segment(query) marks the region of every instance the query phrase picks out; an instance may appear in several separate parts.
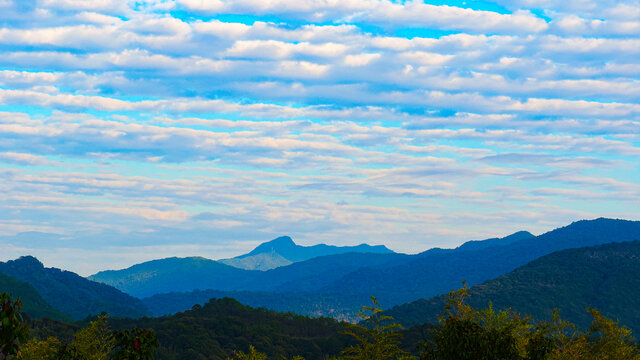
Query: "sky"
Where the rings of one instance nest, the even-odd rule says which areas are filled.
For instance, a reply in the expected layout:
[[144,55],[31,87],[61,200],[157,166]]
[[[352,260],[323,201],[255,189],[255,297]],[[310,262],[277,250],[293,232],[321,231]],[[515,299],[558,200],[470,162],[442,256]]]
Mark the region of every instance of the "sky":
[[388,0],[0,0],[0,261],[32,253],[48,265],[86,274],[168,256],[201,256],[216,259],[238,255],[265,241],[287,234],[300,244],[384,244],[395,251],[411,253],[527,230],[537,235],[576,220],[603,217],[640,219],[640,1],[599,0],[392,1]]

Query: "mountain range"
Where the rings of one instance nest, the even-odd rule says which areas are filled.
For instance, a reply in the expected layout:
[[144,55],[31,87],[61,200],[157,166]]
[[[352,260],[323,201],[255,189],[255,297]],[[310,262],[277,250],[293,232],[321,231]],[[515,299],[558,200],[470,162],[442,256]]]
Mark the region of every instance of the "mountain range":
[[[605,279],[616,279],[619,273],[631,278],[637,273],[631,262],[619,260],[589,265],[576,256],[561,265],[540,265],[573,249],[597,246],[603,244],[628,242],[640,239],[640,221],[601,219],[576,222],[538,236],[522,231],[505,237],[467,242],[455,249],[431,249],[416,255],[397,254],[383,247],[362,246],[347,248],[326,246],[300,247],[286,236],[258,246],[254,251],[234,259],[251,259],[257,256],[281,257],[292,263],[264,271],[243,269],[200,257],[160,259],[136,265],[124,270],[101,272],[87,279],[70,272],[45,267],[35,258],[28,256],[0,264],[0,290],[23,297],[26,311],[35,317],[82,319],[89,315],[107,312],[114,316],[136,318],[147,315],[165,315],[187,310],[198,304],[205,304],[212,298],[232,297],[248,305],[313,316],[326,316],[353,321],[360,307],[369,303],[369,295],[375,295],[386,308],[420,300],[392,311],[407,325],[434,320],[434,312],[442,303],[429,307],[429,299],[459,287],[463,279],[471,286],[482,284],[515,284],[503,291],[498,285],[472,287],[477,301],[491,300],[537,316],[548,316],[548,308],[542,302],[530,301],[531,307],[522,307],[505,293],[523,299],[545,293],[535,287],[545,282],[523,281],[523,274],[532,274],[524,270],[535,266],[535,273],[548,278],[570,271],[572,262],[583,267],[579,272],[586,273],[589,266],[602,268],[602,273],[588,273],[594,284],[604,283]],[[630,305],[616,295],[622,290],[617,279],[617,287],[585,287],[584,299],[601,297],[604,288],[621,304]],[[572,318],[576,307],[584,307],[592,301],[573,302]],[[478,289],[496,289],[482,297]],[[566,312],[562,298],[553,298]],[[568,293],[566,285],[558,286],[559,291]],[[636,316],[620,312],[620,318]],[[603,254],[599,249],[594,258],[602,258]],[[632,249],[623,250],[633,259]],[[573,278],[563,275],[556,281]],[[583,319],[574,317],[579,324]]]
[[319,244],[312,246],[303,246],[297,245],[289,236],[283,236],[262,244],[249,253],[234,258],[218,260],[219,262],[242,269],[251,270],[268,270],[279,267],[289,265],[295,262],[305,261],[316,257],[347,253],[375,253],[382,254],[394,252],[382,245],[373,246],[365,244],[354,246],[347,246],[341,247],[323,244]]
[[[151,308],[158,309],[160,303],[183,304],[170,307],[172,311],[188,309],[192,304],[206,301],[207,291],[218,291],[221,296],[238,296],[239,292],[255,306],[263,306],[280,310],[296,310],[308,315],[327,315],[350,319],[358,311],[356,304],[374,294],[384,306],[388,307],[438,295],[458,287],[464,279],[472,286],[505,274],[541,256],[564,249],[640,239],[640,222],[599,218],[594,220],[580,221],[538,236],[522,231],[505,237],[468,242],[455,249],[432,249],[416,255],[408,255],[392,253],[374,254],[349,253],[323,256],[266,271],[253,271],[223,267],[218,263],[205,266],[190,263],[190,259],[168,259],[137,265],[125,270],[95,274],[91,279],[107,283],[144,300]],[[290,299],[289,308],[283,307],[278,294],[284,294]],[[179,270],[171,265],[181,263]],[[265,245],[265,251],[273,251]]]
[[[134,296],[141,298],[163,293],[213,289],[227,291],[310,291],[323,284],[327,284],[345,274],[364,266],[375,266],[405,258],[407,255],[397,254],[384,247],[376,247],[365,245],[354,247],[336,247],[324,245],[309,247],[298,246],[288,237],[282,237],[261,245],[251,252],[238,259],[248,259],[264,254],[277,254],[283,257],[287,256],[291,258],[292,264],[265,271],[240,269],[217,261],[198,257],[160,259],[138,264],[122,270],[100,272],[89,277],[90,280],[101,282],[115,287]],[[312,256],[312,251],[317,251],[318,256],[302,261],[298,260]],[[327,253],[334,255],[323,255]]]

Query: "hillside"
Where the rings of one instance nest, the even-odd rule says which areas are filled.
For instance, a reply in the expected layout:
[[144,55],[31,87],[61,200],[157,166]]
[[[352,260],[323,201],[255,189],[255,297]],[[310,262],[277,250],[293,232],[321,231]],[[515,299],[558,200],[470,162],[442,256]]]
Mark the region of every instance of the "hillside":
[[7,293],[11,295],[13,299],[21,298],[23,305],[22,311],[26,313],[32,318],[47,318],[64,321],[70,321],[72,317],[59,311],[45,301],[35,288],[25,282],[19,281],[4,274],[0,273],[0,293]]
[[20,281],[28,284],[37,290],[44,300],[54,308],[70,315],[75,319],[82,319],[88,316],[106,312],[113,316],[130,317],[140,317],[148,314],[148,310],[142,302],[110,286],[88,280],[74,273],[54,268],[46,268],[35,257],[26,256],[15,260],[0,263],[0,272]]
[[[521,314],[530,315],[537,319],[550,319],[553,308],[560,308],[562,317],[583,327],[589,326],[590,318],[584,308],[592,307],[602,311],[605,316],[617,319],[637,333],[640,329],[640,241],[633,241],[558,251],[540,258],[505,275],[472,287],[468,303],[475,308],[485,307],[492,301],[495,308],[505,308],[510,307]],[[441,295],[430,299],[424,299],[392,308],[387,313],[406,326],[437,321],[437,314],[442,312],[445,296]]]
[[328,318],[312,319],[301,316],[247,307],[232,299],[211,300],[203,306],[197,306],[192,310],[167,317],[134,320],[124,319],[110,319],[110,325],[114,328],[129,328],[133,326],[154,329],[161,345],[156,354],[156,359],[200,359],[223,360],[232,355],[233,350],[247,350],[250,345],[254,345],[259,351],[267,353],[272,359],[288,358],[301,354],[307,360],[324,359],[332,355],[337,355],[351,340],[345,335],[341,334],[344,329],[344,324]]
[[[87,278],[91,280],[107,284],[134,296],[141,297],[151,296],[158,293],[214,288],[221,289],[233,289],[251,281],[252,277],[251,271],[243,270],[211,260],[200,257],[181,258],[173,257],[138,264],[123,270],[102,271]],[[254,276],[258,276],[259,271],[254,271]]]

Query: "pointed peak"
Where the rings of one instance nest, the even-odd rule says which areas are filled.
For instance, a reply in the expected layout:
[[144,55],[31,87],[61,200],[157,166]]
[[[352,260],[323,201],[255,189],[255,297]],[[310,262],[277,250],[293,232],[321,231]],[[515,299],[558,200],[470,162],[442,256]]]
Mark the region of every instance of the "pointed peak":
[[264,253],[276,253],[281,254],[299,246],[288,236],[282,236],[267,242],[262,243],[249,253],[236,258],[242,258],[259,254]]
[[292,238],[288,236],[282,236],[268,242],[262,244],[270,244],[280,246],[288,246],[292,245],[294,246],[296,245]]

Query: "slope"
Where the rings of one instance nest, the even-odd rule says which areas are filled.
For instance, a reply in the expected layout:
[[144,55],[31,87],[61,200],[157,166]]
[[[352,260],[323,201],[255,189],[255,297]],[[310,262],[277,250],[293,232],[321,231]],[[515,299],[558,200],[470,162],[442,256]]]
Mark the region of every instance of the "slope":
[[0,263],[0,272],[20,281],[27,283],[37,290],[45,301],[55,308],[77,319],[82,319],[90,315],[106,312],[113,316],[132,317],[140,317],[146,315],[148,311],[142,302],[112,287],[88,280],[74,273],[54,268],[46,268],[35,257],[26,256],[15,260]]
[[[537,319],[551,319],[553,307],[560,309],[562,317],[583,327],[589,326],[591,317],[586,313],[585,308],[592,307],[602,311],[604,315],[619,320],[635,332],[640,331],[640,241],[614,243],[559,251],[542,257],[507,274],[471,288],[468,303],[477,308],[486,307],[490,301],[496,309],[510,307],[521,314],[530,315]],[[387,313],[406,326],[436,321],[437,315],[443,310],[445,295],[430,298],[395,307]]]
[[234,350],[247,350],[250,344],[254,346],[260,351],[267,353],[272,359],[290,358],[298,354],[309,360],[316,359],[324,359],[336,354],[350,342],[350,338],[343,334],[345,325],[334,320],[325,318],[313,319],[288,313],[278,313],[264,309],[254,309],[243,305],[230,298],[210,301],[203,306],[197,306],[191,310],[168,317],[138,319],[140,320],[111,319],[110,324],[114,329],[136,327],[153,329],[159,337],[160,347],[156,353],[156,359],[203,359],[224,360],[231,356]]
[[4,274],[0,273],[0,293],[7,293],[11,295],[13,299],[20,298],[23,304],[22,311],[26,313],[32,318],[48,318],[56,320],[67,321],[71,320],[70,316],[61,312],[54,308],[44,300],[37,290],[27,283],[17,280]]

